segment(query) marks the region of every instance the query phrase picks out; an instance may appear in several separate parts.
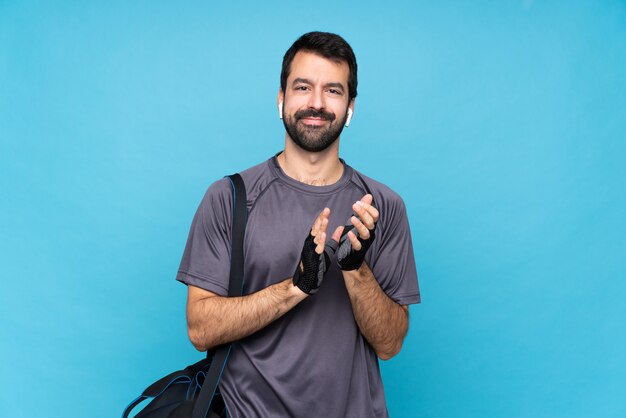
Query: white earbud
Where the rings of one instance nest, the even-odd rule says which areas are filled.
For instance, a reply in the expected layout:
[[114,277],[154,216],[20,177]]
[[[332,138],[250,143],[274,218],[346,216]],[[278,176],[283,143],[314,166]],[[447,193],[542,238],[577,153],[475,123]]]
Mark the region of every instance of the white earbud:
[[279,118],[282,119],[283,117],[283,101],[280,101],[278,105]]
[[351,109],[349,107],[347,111],[347,116],[345,124],[345,127],[349,127],[353,113]]

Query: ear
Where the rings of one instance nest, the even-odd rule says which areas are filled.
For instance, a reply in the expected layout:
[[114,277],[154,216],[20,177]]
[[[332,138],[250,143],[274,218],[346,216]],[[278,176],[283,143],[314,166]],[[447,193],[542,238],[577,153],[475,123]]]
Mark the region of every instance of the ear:
[[347,115],[345,125],[345,127],[349,127],[354,111],[355,100],[353,99],[350,103],[348,108],[347,111]]
[[284,94],[282,90],[283,89],[279,89],[277,100],[277,104],[279,116],[280,120],[281,119],[283,118],[283,112]]

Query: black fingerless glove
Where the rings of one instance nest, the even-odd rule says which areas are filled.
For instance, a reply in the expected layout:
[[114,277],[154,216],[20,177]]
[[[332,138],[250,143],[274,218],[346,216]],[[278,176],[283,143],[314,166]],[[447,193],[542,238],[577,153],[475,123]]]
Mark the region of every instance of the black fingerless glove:
[[325,246],[325,251],[321,254],[317,254],[315,251],[316,246],[313,235],[309,234],[304,243],[301,255],[301,259],[293,276],[293,284],[307,294],[313,294],[317,292],[322,283],[324,276],[330,265],[330,255],[334,254],[337,247],[337,243],[331,240]]
[[369,249],[375,237],[375,229],[369,230],[370,236],[368,239],[362,239],[357,232],[355,228],[354,232],[357,236],[357,238],[361,244],[361,249],[357,251],[354,250],[347,234],[350,230],[354,229],[354,225],[346,225],[338,244],[337,255],[337,262],[340,269],[346,271],[358,269],[362,264],[368,249]]

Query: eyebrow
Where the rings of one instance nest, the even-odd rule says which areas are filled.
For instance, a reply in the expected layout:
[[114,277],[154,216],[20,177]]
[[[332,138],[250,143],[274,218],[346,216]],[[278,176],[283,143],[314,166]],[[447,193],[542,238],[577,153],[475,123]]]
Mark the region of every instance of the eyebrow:
[[[298,83],[303,83],[311,85],[315,84],[311,80],[304,78],[295,78],[292,83],[292,85],[294,85]],[[324,84],[324,87],[332,87],[342,89],[340,90],[345,90],[345,88],[342,83],[336,82],[331,82]]]

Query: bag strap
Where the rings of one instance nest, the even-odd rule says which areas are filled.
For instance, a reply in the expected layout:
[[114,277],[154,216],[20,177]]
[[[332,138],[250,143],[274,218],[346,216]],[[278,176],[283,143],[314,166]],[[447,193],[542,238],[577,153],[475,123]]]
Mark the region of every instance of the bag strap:
[[[232,185],[234,202],[233,209],[230,274],[228,296],[242,296],[244,263],[243,252],[243,242],[247,218],[246,193],[244,182],[239,174],[228,175]],[[206,418],[227,360],[231,350],[232,342],[215,348],[212,361],[194,407],[192,418]]]
[[230,297],[242,295],[243,287],[244,259],[243,248],[243,244],[247,218],[247,199],[244,181],[239,174],[234,174],[229,176],[233,188],[234,200],[233,220],[232,225],[231,256],[229,287],[228,296]]

